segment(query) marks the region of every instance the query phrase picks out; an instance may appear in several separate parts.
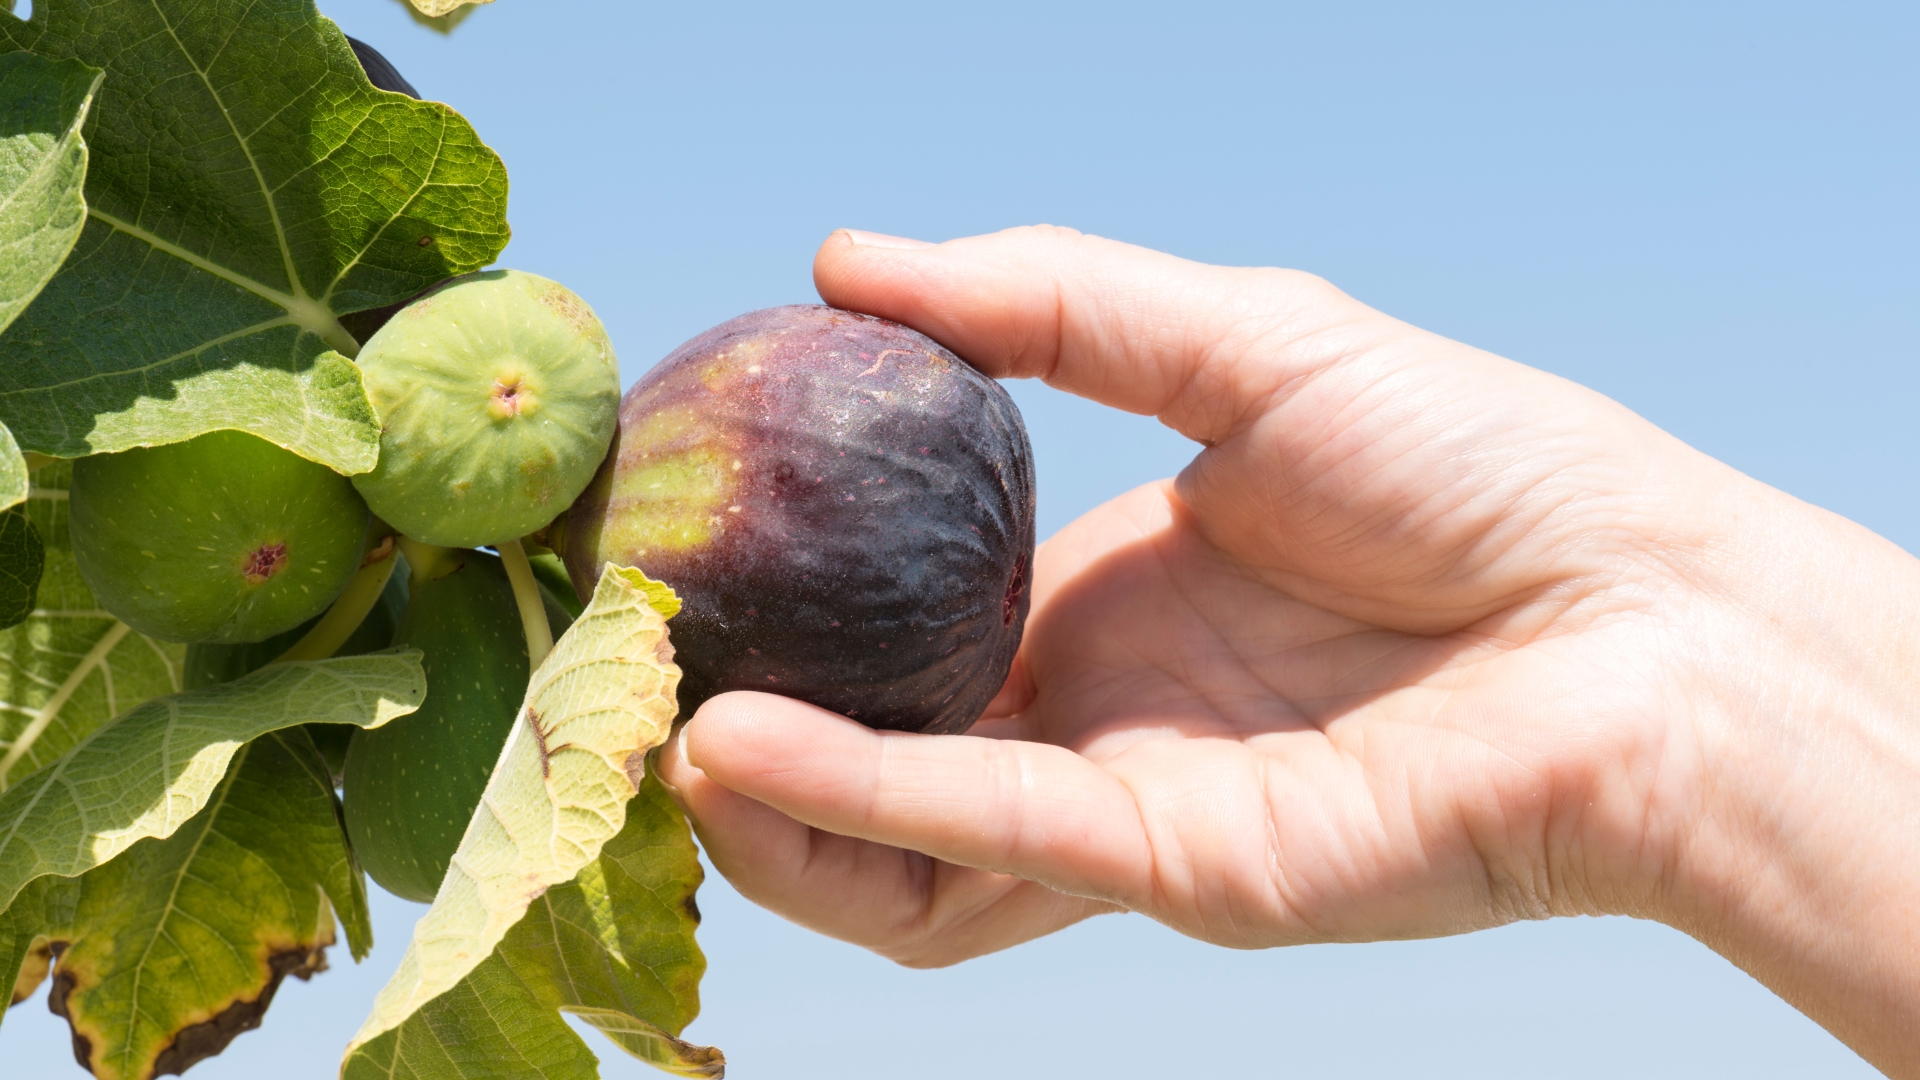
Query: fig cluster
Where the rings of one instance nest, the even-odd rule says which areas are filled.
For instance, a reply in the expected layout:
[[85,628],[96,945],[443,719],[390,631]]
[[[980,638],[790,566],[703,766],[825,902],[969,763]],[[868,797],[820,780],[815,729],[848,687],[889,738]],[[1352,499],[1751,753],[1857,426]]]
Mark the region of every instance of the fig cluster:
[[[359,861],[389,892],[418,901],[433,898],[518,711],[532,668],[524,625],[533,589],[554,633],[564,630],[608,563],[636,567],[675,589],[683,605],[668,627],[682,672],[682,716],[725,690],[757,690],[797,697],[877,727],[928,733],[964,732],[1001,687],[1018,649],[1028,607],[1035,527],[1033,458],[1019,413],[1001,386],[926,336],[891,322],[813,305],[744,314],[683,344],[621,397],[614,349],[593,310],[562,285],[509,269],[454,278],[403,307],[369,336],[356,360],[381,432],[377,466],[350,478],[243,431],[217,431],[179,443],[81,459],[71,489],[75,557],[102,607],[145,635],[188,643],[188,684],[201,686],[235,677],[309,644],[348,584],[383,566],[396,543],[405,557],[356,632],[328,647],[355,653],[402,643],[422,650],[430,690],[420,711],[374,731],[310,727],[343,792],[343,815]],[[492,550],[532,553],[530,583]]]
[[71,493],[75,553],[82,574],[104,608],[142,634],[170,642],[260,643],[309,620],[330,606],[359,568],[375,522],[428,546],[469,548],[512,540],[540,528],[567,507],[591,479],[613,436],[619,392],[617,361],[602,325],[584,301],[554,281],[503,269],[452,279],[404,308],[369,338],[357,359],[381,432],[377,467],[351,479],[246,432],[220,430],[178,443],[86,458],[76,463]]

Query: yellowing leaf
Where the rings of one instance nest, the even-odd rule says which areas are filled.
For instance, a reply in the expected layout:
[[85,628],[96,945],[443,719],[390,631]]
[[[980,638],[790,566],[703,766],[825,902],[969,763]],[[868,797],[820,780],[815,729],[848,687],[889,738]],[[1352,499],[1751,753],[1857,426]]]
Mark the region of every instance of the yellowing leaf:
[[417,924],[410,948],[348,1052],[400,1025],[425,1004],[457,985],[487,959],[536,898],[574,877],[601,855],[601,848],[625,823],[628,804],[645,774],[645,752],[664,741],[674,717],[680,671],[673,661],[664,618],[651,604],[646,577],[637,570],[607,566],[588,605],[534,675],[518,717],[431,909]]
[[[305,979],[326,968],[325,949],[334,942],[334,912],[339,911],[356,957],[371,945],[362,881],[348,853],[327,768],[303,729],[268,733],[241,749],[207,806],[171,836],[140,841],[119,857],[62,886],[70,895],[68,918],[21,898],[21,919],[52,915],[57,922],[28,929],[43,945],[61,945],[49,1003],[71,1026],[77,1047],[84,1047],[90,1069],[99,1080],[134,1080],[183,1071],[258,1023],[286,974]],[[29,992],[46,970],[23,972],[15,993]]]
[[476,6],[492,2],[492,0],[412,0],[412,4],[421,14],[431,18],[439,18],[450,14],[463,7],[470,5]]
[[562,1013],[581,1017],[627,1053],[675,1075],[708,1078],[723,1077],[725,1060],[718,1050],[685,1042],[677,1036],[698,1013],[698,986],[706,964],[693,937],[699,918],[693,895],[703,875],[687,822],[651,775],[629,806],[626,825],[573,881],[553,888],[537,899],[491,955],[448,990],[350,1054],[342,1070],[347,1080],[596,1080],[599,1063],[592,1049],[564,1022]]
[[41,875],[75,876],[105,862],[145,837],[166,837],[203,808],[241,745],[265,733],[307,722],[342,723],[371,728],[416,710],[426,691],[418,650],[396,650],[364,656],[272,665],[234,682],[150,700],[96,729],[55,762],[0,794],[0,904],[10,904],[23,887]]
[[724,1056],[715,1048],[695,1045],[668,1034],[656,1026],[619,1010],[581,1006],[561,1006],[562,1012],[577,1016],[598,1030],[630,1055],[674,1075],[698,1078],[724,1077]]
[[676,593],[667,584],[647,578],[642,573],[640,587],[645,594],[648,603],[663,619],[670,620],[680,612],[682,605]]

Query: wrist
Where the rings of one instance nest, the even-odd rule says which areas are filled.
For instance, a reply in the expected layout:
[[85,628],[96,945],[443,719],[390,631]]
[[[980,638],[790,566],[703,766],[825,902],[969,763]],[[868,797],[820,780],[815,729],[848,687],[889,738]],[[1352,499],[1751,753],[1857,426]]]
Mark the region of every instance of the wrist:
[[1696,763],[1688,811],[1673,815],[1668,871],[1650,913],[1691,934],[1732,960],[1892,1075],[1920,1075],[1920,921],[1912,917],[1920,895],[1920,562],[1868,530],[1744,480],[1722,558],[1697,581],[1704,631],[1691,643],[1697,693],[1688,720]]

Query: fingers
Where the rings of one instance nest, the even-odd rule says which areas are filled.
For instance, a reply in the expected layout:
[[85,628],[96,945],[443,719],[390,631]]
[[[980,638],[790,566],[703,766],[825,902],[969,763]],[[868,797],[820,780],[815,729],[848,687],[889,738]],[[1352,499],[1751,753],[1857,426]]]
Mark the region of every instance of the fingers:
[[[1061,747],[1008,740],[877,732],[799,701],[768,695],[734,692],[711,699],[689,723],[682,736],[686,761],[720,786],[824,832],[923,853],[946,863],[1028,879],[1059,891],[1132,907],[1149,892],[1153,860],[1138,808],[1126,786],[1101,768]],[[740,830],[706,822],[716,834]]]
[[1289,271],[1214,267],[1060,228],[1038,226],[933,245],[843,230],[832,235],[816,254],[816,288],[828,303],[900,321],[925,332],[995,377],[1041,377],[1053,386],[1132,412],[1153,415],[1190,438],[1210,444],[1224,440],[1261,411],[1273,395],[1343,357],[1410,329],[1353,300],[1312,275]]
[[938,862],[918,853],[813,829],[766,805],[721,786],[688,761],[683,737],[665,746],[658,760],[661,777],[693,820],[712,863],[741,894],[760,905],[810,929],[866,947],[913,968],[941,966],[1020,944],[1113,908],[1099,902],[1068,896],[1028,881]]

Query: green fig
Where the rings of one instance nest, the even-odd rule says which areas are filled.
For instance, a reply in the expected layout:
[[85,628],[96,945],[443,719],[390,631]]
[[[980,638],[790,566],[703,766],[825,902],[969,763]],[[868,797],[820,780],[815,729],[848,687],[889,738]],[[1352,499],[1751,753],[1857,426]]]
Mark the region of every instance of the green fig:
[[144,635],[168,641],[256,642],[292,628],[326,609],[358,569],[370,520],[367,507],[346,477],[243,431],[217,431],[180,443],[83,458],[75,462],[70,497],[72,545],[82,577],[108,611]]
[[[319,615],[292,629],[259,642],[238,644],[194,643],[187,648],[183,668],[183,689],[197,689],[234,680],[267,664],[298,642],[323,617]],[[408,579],[402,562],[390,578],[382,594],[365,619],[334,655],[352,656],[387,648],[391,643],[408,602]],[[327,763],[337,783],[343,769],[351,725],[311,723],[304,726]]]
[[[394,642],[422,649],[429,690],[420,710],[378,729],[354,732],[348,747],[343,778],[345,820],[356,854],[374,880],[394,895],[423,902],[432,900],[484,789],[524,697],[530,674],[525,637],[510,583],[498,556],[478,551],[454,551],[431,571],[439,575],[413,582],[408,606]],[[544,597],[552,629],[557,636],[571,621],[550,597]]]
[[376,513],[414,541],[449,547],[476,547],[532,533],[565,510],[592,478],[614,435],[619,395],[618,365],[606,333],[588,305],[561,285],[534,275],[502,269],[455,278],[400,311],[367,341],[357,360],[383,431],[378,466],[352,480]]

